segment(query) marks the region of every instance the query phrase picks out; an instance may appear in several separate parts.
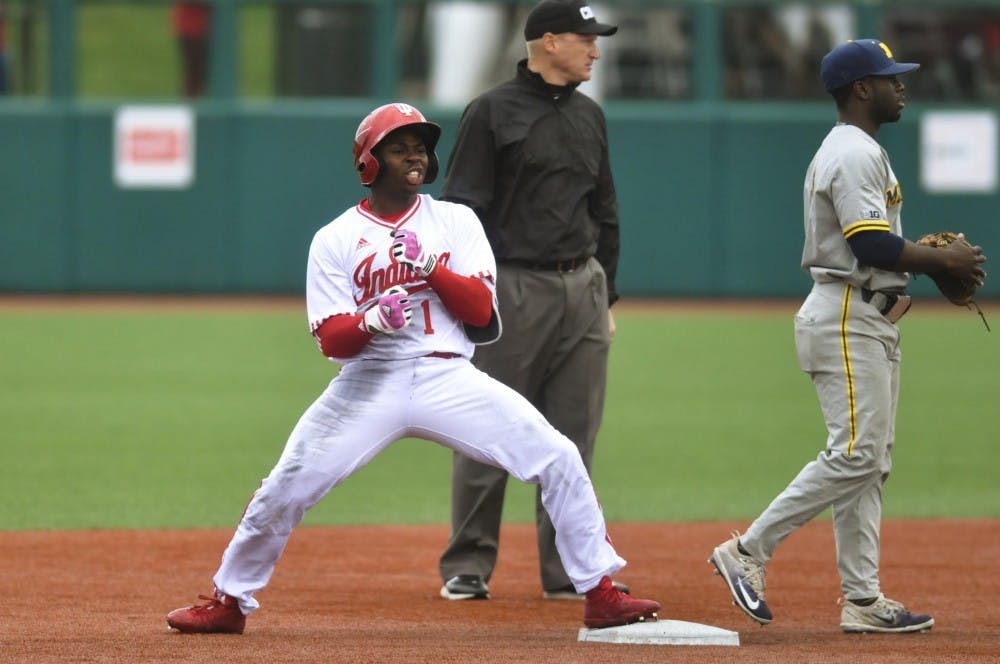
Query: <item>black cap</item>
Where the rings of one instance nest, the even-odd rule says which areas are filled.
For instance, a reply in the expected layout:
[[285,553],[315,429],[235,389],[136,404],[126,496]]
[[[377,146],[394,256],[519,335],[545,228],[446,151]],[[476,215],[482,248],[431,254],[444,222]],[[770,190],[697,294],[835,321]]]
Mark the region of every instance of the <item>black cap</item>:
[[543,0],[530,11],[525,23],[524,36],[526,41],[532,41],[541,37],[546,33],[572,33],[588,35],[610,36],[617,32],[618,27],[597,22],[593,9],[581,0]]

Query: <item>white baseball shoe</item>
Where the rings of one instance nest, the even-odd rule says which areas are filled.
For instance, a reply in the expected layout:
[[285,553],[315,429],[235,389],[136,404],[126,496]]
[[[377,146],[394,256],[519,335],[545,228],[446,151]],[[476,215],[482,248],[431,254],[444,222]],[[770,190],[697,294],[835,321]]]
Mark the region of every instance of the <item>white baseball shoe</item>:
[[906,610],[902,603],[887,598],[881,592],[875,602],[867,606],[861,606],[849,600],[842,600],[841,625],[842,631],[849,633],[900,633],[926,631],[934,625],[934,620],[931,616],[923,614],[914,614]]
[[772,614],[765,600],[765,566],[753,558],[740,552],[738,548],[739,532],[734,532],[731,538],[714,549],[713,553],[708,562],[714,565],[717,573],[725,580],[736,605],[755,621],[761,624],[769,624],[772,620]]

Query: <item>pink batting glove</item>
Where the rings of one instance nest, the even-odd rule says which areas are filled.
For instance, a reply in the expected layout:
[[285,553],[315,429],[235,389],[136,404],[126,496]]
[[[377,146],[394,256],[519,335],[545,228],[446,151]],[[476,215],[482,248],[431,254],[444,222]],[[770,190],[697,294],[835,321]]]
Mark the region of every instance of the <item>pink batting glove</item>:
[[391,232],[391,234],[395,241],[392,245],[391,252],[394,259],[399,263],[409,265],[418,275],[426,277],[435,269],[437,262],[436,255],[425,252],[420,241],[415,232],[402,229]]
[[407,298],[408,293],[403,287],[396,285],[383,292],[375,306],[366,311],[363,317],[364,329],[373,334],[379,333],[390,334],[397,332],[409,324],[412,316],[411,304]]

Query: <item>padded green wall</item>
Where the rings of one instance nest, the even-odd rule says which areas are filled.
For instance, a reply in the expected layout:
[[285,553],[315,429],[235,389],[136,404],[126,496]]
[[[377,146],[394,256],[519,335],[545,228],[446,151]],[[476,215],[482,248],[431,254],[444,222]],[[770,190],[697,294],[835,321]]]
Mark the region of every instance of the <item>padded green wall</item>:
[[[8,104],[0,106],[0,292],[302,292],[305,260],[312,233],[365,194],[351,168],[351,144],[357,123],[369,109],[366,102],[335,102],[254,104],[209,101],[197,105],[196,181],[188,190],[119,190],[112,178],[113,104]],[[798,266],[802,234],[801,185],[806,164],[834,119],[832,104],[715,104],[613,103],[606,106],[623,229],[619,289],[627,296],[788,296],[804,294],[810,283]],[[965,230],[991,253],[1000,252],[999,195],[930,195],[920,189],[918,109],[913,103],[901,124],[884,127],[879,137],[891,157],[904,192],[903,226],[909,238],[934,229]],[[438,155],[446,163],[459,112],[422,109],[445,128]],[[927,279],[917,279],[914,292],[934,292]],[[1000,284],[989,281],[983,295],[997,298]],[[427,189],[437,194],[439,181]]]

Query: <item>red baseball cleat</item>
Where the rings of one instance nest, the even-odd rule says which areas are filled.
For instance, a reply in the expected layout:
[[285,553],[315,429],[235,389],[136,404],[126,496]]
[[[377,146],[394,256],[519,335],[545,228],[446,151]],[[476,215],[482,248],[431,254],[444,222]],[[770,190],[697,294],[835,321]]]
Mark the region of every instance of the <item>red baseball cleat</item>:
[[622,592],[614,585],[609,577],[604,576],[598,586],[587,592],[583,623],[589,628],[600,628],[616,626],[656,619],[661,606],[655,601],[635,598]]
[[182,633],[225,633],[242,634],[244,630],[246,617],[241,611],[236,599],[217,590],[212,597],[199,595],[199,599],[207,600],[205,604],[176,609],[167,614],[166,619],[169,627]]

